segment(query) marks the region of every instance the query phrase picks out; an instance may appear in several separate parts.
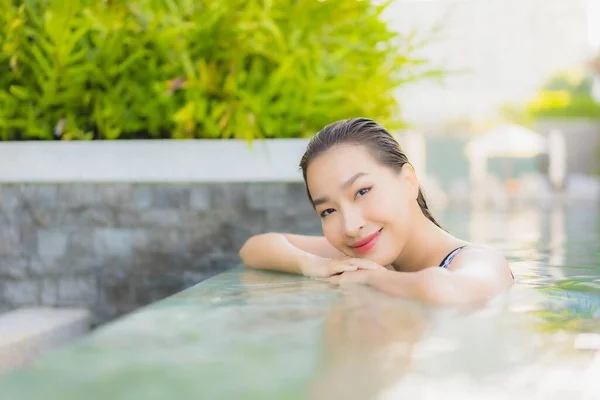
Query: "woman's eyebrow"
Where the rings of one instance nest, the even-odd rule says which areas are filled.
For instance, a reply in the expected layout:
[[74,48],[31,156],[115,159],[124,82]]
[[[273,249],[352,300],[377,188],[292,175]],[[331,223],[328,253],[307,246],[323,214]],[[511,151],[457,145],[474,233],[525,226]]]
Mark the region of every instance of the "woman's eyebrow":
[[[346,189],[352,185],[358,179],[363,176],[369,175],[367,173],[363,172],[358,172],[358,173],[354,175],[341,185],[341,189]],[[313,200],[313,204],[315,207],[329,201],[328,197],[322,197]]]
[[343,189],[347,189],[349,187],[359,178],[368,174],[364,172],[359,172],[353,176],[346,181],[346,182],[342,184],[341,188]]

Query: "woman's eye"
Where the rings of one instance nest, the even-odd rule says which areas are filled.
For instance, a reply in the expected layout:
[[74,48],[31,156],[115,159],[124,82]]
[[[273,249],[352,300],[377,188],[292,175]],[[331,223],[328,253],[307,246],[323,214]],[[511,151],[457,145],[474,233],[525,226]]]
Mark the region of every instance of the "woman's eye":
[[356,197],[360,197],[363,196],[371,190],[371,188],[363,188],[356,192]]
[[334,210],[330,208],[325,210],[320,214],[321,218],[323,218],[332,213]]

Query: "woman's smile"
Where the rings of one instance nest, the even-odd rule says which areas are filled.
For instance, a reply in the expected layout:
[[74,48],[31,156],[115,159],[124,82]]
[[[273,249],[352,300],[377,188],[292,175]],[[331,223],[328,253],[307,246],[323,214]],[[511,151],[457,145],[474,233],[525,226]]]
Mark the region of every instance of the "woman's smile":
[[361,253],[367,253],[372,250],[378,241],[380,235],[383,228],[368,236],[353,243],[351,246],[356,252]]

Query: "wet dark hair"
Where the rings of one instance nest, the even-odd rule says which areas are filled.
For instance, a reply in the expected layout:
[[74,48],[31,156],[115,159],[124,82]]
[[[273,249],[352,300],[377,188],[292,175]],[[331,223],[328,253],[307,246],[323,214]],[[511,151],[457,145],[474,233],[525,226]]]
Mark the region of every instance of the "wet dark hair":
[[[308,188],[307,179],[307,169],[310,163],[314,158],[335,146],[345,144],[353,144],[365,146],[379,163],[399,172],[404,164],[409,163],[408,159],[398,143],[386,129],[374,121],[367,118],[355,118],[336,122],[326,126],[311,139],[303,156],[300,163],[306,187],[306,191],[312,204],[312,197]],[[431,214],[421,188],[419,188],[417,203],[426,217],[437,226],[442,228]]]

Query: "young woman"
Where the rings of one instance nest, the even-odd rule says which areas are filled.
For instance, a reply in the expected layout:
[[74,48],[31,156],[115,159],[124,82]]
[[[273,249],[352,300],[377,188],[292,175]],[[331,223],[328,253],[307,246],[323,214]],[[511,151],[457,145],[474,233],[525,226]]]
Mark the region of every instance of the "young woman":
[[434,304],[457,304],[484,301],[500,293],[512,285],[514,277],[504,256],[490,247],[469,243],[453,236],[441,228],[429,211],[414,170],[398,144],[386,129],[369,119],[357,118],[337,122],[325,127],[310,141],[300,164],[309,198],[322,221],[323,237],[270,233],[253,236],[240,248],[240,257],[248,267],[284,271],[323,279],[335,284],[365,284],[392,295],[415,299]]

